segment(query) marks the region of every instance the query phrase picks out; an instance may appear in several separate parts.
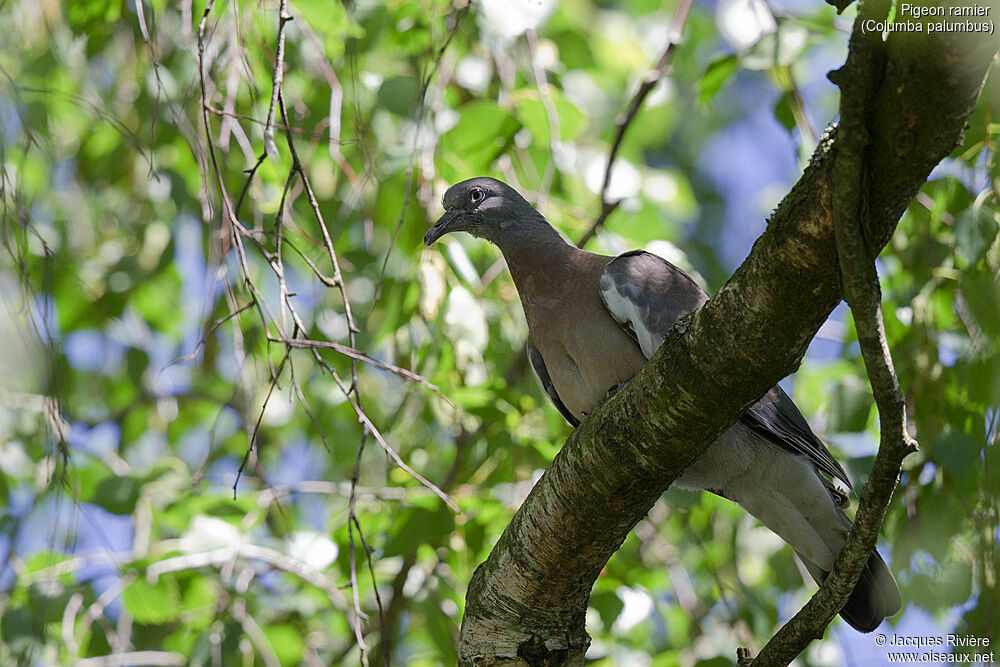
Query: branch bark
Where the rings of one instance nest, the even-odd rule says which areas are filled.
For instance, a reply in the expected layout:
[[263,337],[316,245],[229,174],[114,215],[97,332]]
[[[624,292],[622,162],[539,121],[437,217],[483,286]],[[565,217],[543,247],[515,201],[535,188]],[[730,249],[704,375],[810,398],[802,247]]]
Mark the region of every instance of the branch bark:
[[[862,219],[866,261],[870,262],[892,235],[896,223],[932,168],[960,143],[965,120],[971,112],[998,44],[991,37],[978,35],[891,33],[884,46],[884,58],[861,60],[870,86],[843,102],[844,119],[860,113],[869,134],[863,141],[865,160],[837,160],[841,150],[850,155],[855,127],[827,133],[799,181],[785,198],[744,264],[704,307],[680,321],[644,369],[628,386],[600,406],[571,436],[469,583],[459,654],[462,664],[581,665],[589,642],[583,623],[591,588],[605,563],[674,478],[747,408],[780,379],[796,369],[809,342],[842,296],[834,217],[844,204],[838,183],[867,184]],[[876,469],[862,496],[862,506],[871,506],[872,486],[892,491],[896,471]],[[852,530],[852,541],[875,540],[881,515],[868,536]],[[880,412],[884,423],[899,422]]]
[[874,260],[877,255],[866,243],[862,232],[872,185],[870,179],[872,110],[869,103],[881,82],[885,61],[885,45],[880,35],[864,31],[865,23],[886,20],[891,0],[865,0],[860,6],[852,34],[849,54],[844,67],[829,76],[841,90],[840,137],[831,166],[834,230],[844,297],[851,308],[866,368],[880,416],[880,444],[871,475],[863,487],[855,524],[828,578],[809,602],[769,640],[751,666],[788,665],[815,637],[819,637],[848,599],[873,549],[900,472],[903,459],[918,447],[908,433],[905,406],[885,337],[880,288]]

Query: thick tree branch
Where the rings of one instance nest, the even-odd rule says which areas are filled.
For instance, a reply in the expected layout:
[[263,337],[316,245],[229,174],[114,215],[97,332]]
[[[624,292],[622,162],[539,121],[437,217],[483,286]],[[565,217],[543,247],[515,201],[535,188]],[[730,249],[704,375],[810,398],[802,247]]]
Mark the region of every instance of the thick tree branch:
[[[581,664],[589,640],[583,626],[591,586],[607,560],[673,479],[752,403],[797,366],[810,340],[842,296],[834,226],[834,156],[845,138],[829,135],[822,141],[805,173],[783,202],[749,256],[725,286],[700,310],[681,321],[643,371],[623,390],[600,406],[574,433],[533,490],[469,585],[460,649],[465,664]],[[885,63],[872,80],[881,82],[870,100],[868,180],[871,194],[864,222],[869,258],[886,243],[903,211],[935,165],[960,142],[964,122],[973,107],[997,45],[987,36],[908,34],[892,33],[887,43]],[[855,172],[849,181],[860,184],[863,175]]]
[[856,19],[846,65],[829,77],[841,88],[839,140],[831,167],[834,229],[844,296],[853,313],[863,356],[880,414],[881,442],[872,473],[863,488],[856,523],[829,576],[816,594],[764,647],[752,666],[788,665],[815,637],[819,636],[848,599],[874,547],[905,456],[916,450],[916,444],[907,433],[905,407],[885,337],[881,306],[881,293],[874,261],[876,253],[867,248],[862,233],[871,186],[869,178],[871,101],[880,84],[885,62],[885,46],[880,34],[863,31],[865,22],[884,20],[889,11],[890,0],[864,0]]

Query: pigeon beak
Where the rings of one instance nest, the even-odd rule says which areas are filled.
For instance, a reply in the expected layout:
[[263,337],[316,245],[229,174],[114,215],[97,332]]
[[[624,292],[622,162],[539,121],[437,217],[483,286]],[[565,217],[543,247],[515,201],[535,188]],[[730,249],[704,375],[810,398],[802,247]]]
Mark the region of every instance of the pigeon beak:
[[461,212],[457,210],[447,210],[427,232],[424,237],[425,246],[429,246],[442,236],[450,232],[460,228],[462,217]]

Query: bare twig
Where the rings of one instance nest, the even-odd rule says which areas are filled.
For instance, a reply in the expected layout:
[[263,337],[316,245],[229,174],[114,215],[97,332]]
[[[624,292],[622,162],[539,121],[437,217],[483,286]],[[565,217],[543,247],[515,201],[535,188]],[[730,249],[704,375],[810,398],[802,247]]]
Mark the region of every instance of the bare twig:
[[[85,611],[81,620],[80,627],[76,629],[78,635],[85,638],[94,620],[100,622],[104,617],[104,612],[107,606],[120,595],[132,584],[136,577],[130,574],[121,577],[105,590]],[[122,650],[123,646],[121,639],[113,631],[108,633],[112,649]]]
[[337,286],[334,279],[324,274],[310,257],[298,248],[296,245],[286,238],[282,242],[289,246],[310,268],[324,286],[332,288]]
[[[355,638],[361,654],[362,663],[367,667],[367,649],[361,624],[361,620],[367,617],[361,609],[355,552],[354,529],[357,525],[356,516],[357,484],[360,474],[360,466],[365,444],[364,438],[357,450],[351,478],[351,486],[349,495],[348,514],[348,546],[350,554],[350,578],[354,616],[354,623],[353,623]],[[365,554],[370,563],[370,554],[365,548]],[[385,618],[380,605],[380,619]],[[377,591],[374,574],[371,579]],[[357,527],[360,535],[360,526]]]
[[[298,136],[316,140],[331,141],[331,135],[328,130],[315,129],[311,130],[296,126],[288,127],[282,122],[273,121],[272,125],[275,131],[289,131]],[[266,119],[262,120],[253,116],[218,108],[209,104],[207,109],[208,113],[224,119],[231,119],[244,121],[251,124],[262,126],[266,126]],[[347,145],[359,143],[358,140],[341,140],[337,139],[336,145]],[[322,122],[317,124],[317,128],[322,127]],[[325,123],[329,124],[328,118]]]
[[[257,500],[258,506],[267,506],[274,500],[292,494],[316,494],[349,496],[351,486],[349,482],[333,482],[322,480],[306,480],[293,485],[278,485],[258,492]],[[364,487],[358,486],[355,491],[358,496],[368,496],[380,500],[400,501],[407,499],[407,491],[401,488],[387,487]]]
[[369,314],[373,311],[381,295],[386,270],[389,258],[394,247],[400,230],[404,222],[406,213],[410,203],[415,157],[419,139],[420,131],[426,112],[426,98],[430,85],[439,69],[442,60],[457,31],[468,12],[469,4],[467,3],[453,14],[453,20],[446,39],[435,55],[429,70],[423,78],[422,83],[411,151],[411,159],[406,170],[406,180],[404,188],[404,200],[400,210],[400,214],[383,261],[379,278]]
[[241,209],[244,198],[252,182],[254,176],[268,154],[265,152],[260,155],[255,162],[253,167],[247,172],[248,174],[243,187],[237,200],[234,213],[235,217],[239,218],[239,213]]
[[[351,142],[342,140],[342,116],[344,97],[343,87],[330,61],[325,55],[323,42],[307,22],[302,22],[299,27],[306,39],[311,42],[322,56],[317,58],[316,62],[330,88],[330,102],[328,120],[328,153],[341,169],[351,185],[354,196],[364,212],[366,225],[371,221],[372,215],[364,196],[361,180],[341,151],[341,145]],[[322,139],[321,134],[304,132],[291,127],[292,130],[315,139]]]
[[536,86],[549,124],[549,152],[539,188],[539,193],[534,205],[541,210],[546,203],[551,185],[555,167],[555,158],[554,153],[561,148],[560,125],[559,115],[552,98],[550,87],[544,69],[539,61],[537,32],[532,27],[525,31],[525,37],[528,45],[531,63]]
[[215,321],[203,335],[195,345],[193,350],[189,354],[175,359],[164,366],[160,371],[161,374],[166,368],[177,364],[184,363],[192,359],[197,355],[198,351],[205,343],[210,336],[221,326],[230,320],[239,316],[240,314],[253,307],[253,303],[251,302],[232,311],[225,316]]
[[380,433],[364,412],[356,403],[350,402],[354,408],[360,421],[366,425],[387,454],[396,464],[430,490],[449,506],[454,512],[461,513],[461,509],[451,500],[445,492],[411,468],[403,461],[395,450],[389,446]]
[[[333,245],[331,237],[310,182],[299,158],[290,132],[286,132],[286,140],[292,156],[293,163],[292,170],[299,176],[305,189],[307,198],[323,237],[323,242],[332,266],[333,272],[332,278],[340,293],[345,310],[345,315],[347,319],[351,346],[355,346],[354,337],[359,330],[355,322],[353,313],[343,280],[339,259]],[[283,101],[279,95],[279,102],[282,118],[287,126],[288,122],[284,107]]]
[[280,95],[283,78],[285,42],[285,25],[294,18],[288,13],[287,0],[279,0],[279,24],[276,47],[275,64],[272,77],[272,92],[267,119],[265,124],[264,135],[265,151],[272,160],[276,162],[278,158],[277,148],[275,143],[273,122]]
[[599,215],[577,243],[578,247],[582,248],[594,237],[610,215],[617,209],[620,204],[620,200],[607,201],[602,194],[602,209]]
[[[134,4],[141,34],[148,48],[156,82],[156,93],[153,103],[153,111],[150,115],[150,146],[155,146],[156,121],[159,115],[160,96],[163,90],[163,85],[160,74],[160,64],[153,40],[150,34],[145,17],[144,0],[135,0]],[[151,152],[149,159],[149,170],[148,175],[152,177],[154,170],[154,156],[155,152]]]
[[[363,427],[361,440],[358,448],[349,497],[348,525],[351,583],[354,613],[352,623],[356,641],[362,652],[362,663],[367,664],[366,645],[363,634],[362,621],[366,616],[361,609],[354,545],[354,531],[357,530],[374,585],[374,566],[356,515],[356,485],[360,475],[360,463],[368,434],[372,434],[392,461],[437,495],[457,512],[458,508],[439,488],[407,465],[397,453],[388,445],[363,408],[359,391],[356,361],[376,361],[356,350],[356,335],[358,331],[344,284],[338,258],[318,204],[297,152],[290,132],[285,132],[293,164],[291,174],[297,174],[302,183],[314,215],[321,230],[334,273],[332,280],[340,291],[348,324],[349,346],[328,342],[316,345],[320,341],[303,341],[294,337],[282,337],[281,342],[288,348],[303,347],[311,350],[315,359],[332,377],[356,413]],[[351,358],[351,382],[349,387],[344,385],[338,374],[324,362],[318,352],[319,348],[337,349]],[[383,362],[375,362],[380,367],[433,387],[417,375]],[[283,308],[287,308],[293,318],[297,330],[306,330],[285,291],[283,297]],[[381,600],[376,584],[375,594],[380,620],[384,617]],[[287,127],[288,123],[283,101],[279,95],[279,109]],[[271,265],[276,272],[282,272],[280,256]],[[282,234],[278,228],[279,244]]]
[[[233,606],[233,617],[240,623],[244,633],[250,640],[263,661],[265,667],[280,667],[280,661],[272,645],[251,613],[247,609],[246,599],[241,596],[235,599]],[[250,568],[246,568],[253,576],[253,572]]]
[[179,667],[188,664],[187,658],[181,653],[161,651],[145,650],[118,653],[82,659],[74,663],[76,667],[128,667],[134,665],[147,665],[151,667]]
[[684,28],[693,0],[681,0],[676,8],[668,37],[668,44],[653,69],[647,74],[639,88],[631,100],[624,114],[617,121],[617,132],[610,151],[603,178],[600,194],[602,209],[598,217],[576,245],[581,248],[594,237],[607,218],[619,205],[618,201],[609,201],[607,195],[614,163],[626,133],[648,95],[667,72],[673,52],[682,39]]
[[290,355],[287,350],[281,361],[276,372],[272,377],[269,384],[268,391],[258,412],[257,418],[251,431],[247,448],[236,475],[232,487],[234,501],[237,493],[237,488],[243,472],[249,462],[254,451],[262,420],[274,390],[278,385],[278,380],[284,368],[285,363],[290,359]]
[[[15,96],[27,93],[41,95],[61,100],[74,105],[95,118],[105,123],[129,143],[131,148],[144,158],[150,161],[154,158],[148,154],[148,149],[143,145],[138,134],[123,120],[98,103],[90,100],[84,95],[72,93],[52,88],[42,88],[21,86],[12,80],[5,70],[0,69],[9,80],[9,84]],[[33,135],[30,142],[35,143]]]
[[228,546],[208,551],[192,553],[168,558],[151,563],[146,570],[146,580],[155,585],[161,575],[171,572],[204,567],[221,568],[239,557],[261,561],[270,566],[288,573],[324,592],[335,609],[347,610],[347,601],[334,580],[318,571],[301,560],[286,555],[272,548],[242,542],[236,545]]
[[294,338],[270,338],[269,340],[295,348],[308,349],[312,348],[331,349],[351,358],[364,362],[372,366],[392,373],[409,380],[419,383],[432,391],[445,401],[451,403],[450,399],[441,393],[439,388],[418,374],[390,363],[379,360],[351,347],[331,341],[324,341]]
[[[253,283],[243,244],[243,237],[256,242],[252,235],[239,222],[219,170],[209,129],[204,60],[205,45],[204,41],[205,29],[213,0],[209,0],[198,29],[198,59],[201,90],[202,115],[209,152],[222,198],[227,220],[226,235],[236,246],[245,284],[251,293],[267,338],[273,338],[264,310],[268,313],[281,338],[290,338],[284,333],[286,328],[281,325],[259,295]],[[305,189],[309,202],[323,235],[323,239],[333,267],[333,281],[340,291],[348,323],[351,347],[355,347],[355,335],[357,330],[333,243],[308,178],[296,151],[291,132],[286,130],[285,135],[292,158],[292,167],[283,193],[286,197],[292,175],[298,175]],[[277,155],[273,139],[273,117],[276,106],[280,110],[285,126],[289,126],[280,88],[284,41],[284,26],[290,18],[287,13],[287,0],[281,0],[278,47],[280,52],[276,57],[276,63],[271,108],[265,130],[271,129],[270,142],[265,136],[265,150],[273,159]],[[357,383],[357,360],[351,359],[351,388],[347,390],[339,380],[337,384],[349,399],[353,390],[355,397],[351,404],[361,411]],[[253,450],[253,443],[259,430],[260,418],[264,413],[262,407],[256,423],[250,434],[250,444],[240,468],[241,473]],[[289,359],[290,347],[286,345],[286,353],[278,370],[271,365],[271,385],[268,391],[268,397],[276,385],[285,361]],[[299,320],[285,289],[282,293],[282,313],[290,312],[294,320]],[[275,258],[269,262],[281,282],[284,277],[280,256],[277,252]],[[283,201],[278,214],[277,226],[278,238],[282,236],[281,223],[285,208]],[[355,618],[356,631],[360,632],[360,618]],[[357,598],[357,582],[352,577],[352,585]],[[253,178],[256,166],[248,176],[248,181]],[[296,322],[296,330],[306,330]],[[366,432],[362,432],[362,448]],[[347,530],[353,529],[349,522]],[[353,549],[351,555],[353,567]]]
[[[384,617],[382,605],[375,580],[373,562],[355,512],[356,484],[359,477],[360,463],[368,435],[372,433],[386,452],[397,464],[440,496],[451,506],[458,509],[437,487],[408,467],[380,435],[362,407],[357,374],[357,360],[372,360],[356,350],[356,334],[359,330],[356,324],[343,280],[339,262],[329,233],[310,183],[297,154],[290,132],[285,132],[293,162],[292,173],[299,176],[320,229],[333,269],[332,283],[340,290],[348,325],[351,363],[351,384],[346,388],[337,374],[319,356],[317,346],[296,344],[290,338],[283,341],[287,349],[294,347],[310,347],[316,360],[329,372],[358,415],[363,427],[351,481],[351,491],[349,496],[348,529],[351,586],[354,605],[353,628],[363,664],[368,665],[361,621],[365,616],[361,609],[354,546],[354,529],[358,531],[372,578],[380,620]],[[383,265],[373,304],[377,302],[390,252],[403,221],[410,194],[413,166],[411,163],[407,172],[406,196],[399,220]],[[424,112],[424,101],[429,83],[451,38],[450,35],[438,56],[433,69],[424,82],[414,142],[416,142]],[[285,125],[289,125],[280,94],[277,99]],[[332,96],[331,101],[331,151],[333,147],[333,115],[334,100]],[[404,370],[390,365],[382,364],[382,368],[394,372]],[[342,351],[349,349],[337,344],[321,345]],[[411,380],[420,377],[406,371]],[[280,269],[280,257],[277,265],[272,263],[273,268]],[[288,307],[299,322],[289,302]],[[339,132],[339,108],[337,118]],[[318,276],[322,274],[313,267]],[[349,168],[344,171],[350,176]]]
[[72,595],[64,608],[61,623],[61,632],[63,644],[72,657],[79,655],[80,645],[74,634],[74,627],[77,615],[82,608],[84,598],[82,594],[78,592]]
[[[276,368],[272,354],[266,354],[271,376],[267,396],[250,429],[250,441],[240,472],[253,456],[264,410],[287,366],[291,390],[317,428],[325,445],[326,437],[311,410],[297,381],[291,351],[297,348],[308,349],[319,366],[328,372],[356,413],[361,427],[361,437],[349,493],[348,529],[352,590],[351,623],[363,662],[367,661],[360,593],[353,544],[357,532],[375,588],[375,601],[382,617],[382,602],[375,580],[372,556],[356,513],[356,501],[361,458],[369,435],[373,436],[389,458],[458,512],[457,506],[437,487],[407,465],[388,444],[367,414],[362,403],[358,379],[358,362],[363,362],[421,384],[439,393],[436,387],[417,374],[389,363],[381,362],[358,350],[356,337],[359,330],[346,287],[340,259],[304,165],[295,146],[294,136],[304,134],[289,123],[282,88],[285,36],[284,29],[291,17],[287,0],[280,0],[278,34],[269,113],[264,125],[265,149],[250,169],[235,206],[223,182],[209,128],[209,114],[219,114],[225,119],[236,118],[235,107],[230,103],[220,112],[209,105],[206,65],[206,33],[212,4],[210,0],[198,28],[199,81],[201,89],[202,120],[211,168],[214,172],[223,206],[223,253],[227,252],[230,244],[235,249],[244,285],[250,294],[250,302],[239,311],[252,307],[256,310],[268,342],[282,344],[284,353]],[[348,344],[308,340],[306,326],[297,310],[285,276],[284,250],[287,219],[294,201],[303,191],[316,223],[332,270],[328,276],[307,256],[292,246],[323,284],[338,291],[348,327]],[[286,178],[273,232],[264,230],[259,223],[250,229],[238,220],[243,201],[265,157],[275,158],[274,133],[276,127],[284,131],[292,163]],[[331,87],[330,145],[332,153],[360,197],[360,181],[348,162],[340,153],[340,109],[342,94],[337,76],[327,61],[322,68]],[[266,259],[278,282],[280,303],[275,314],[255,285],[246,247],[248,243]],[[321,349],[331,349],[350,358],[350,377],[348,383],[320,355]],[[425,79],[423,98],[444,51],[442,46],[432,69]],[[234,312],[235,297],[227,292]],[[205,335],[210,335],[221,321]]]

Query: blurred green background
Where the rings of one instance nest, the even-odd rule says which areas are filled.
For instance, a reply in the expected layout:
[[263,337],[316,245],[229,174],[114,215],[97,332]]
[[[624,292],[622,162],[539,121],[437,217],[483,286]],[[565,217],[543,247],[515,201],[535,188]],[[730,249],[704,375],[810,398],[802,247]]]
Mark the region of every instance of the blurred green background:
[[[116,653],[181,665],[386,664],[453,664],[467,581],[570,430],[535,386],[522,355],[526,329],[517,296],[495,248],[459,235],[428,251],[420,242],[449,183],[477,175],[494,175],[514,185],[572,240],[580,239],[601,211],[601,182],[617,119],[668,41],[674,1],[486,0],[470,8],[444,1],[290,0],[284,31],[283,111],[274,109],[274,155],[263,160],[279,29],[279,3],[232,0],[206,6],[181,1],[0,2],[0,102],[2,215],[0,273],[0,664],[63,665]],[[888,335],[922,451],[907,459],[879,544],[899,580],[906,606],[885,631],[936,636],[954,630],[997,639],[1000,355],[996,86],[989,84],[969,124],[965,144],[935,170],[880,259]],[[666,77],[654,88],[627,134],[606,194],[621,203],[587,249],[613,254],[643,246],[685,267],[713,292],[738,265],[811,154],[819,132],[836,117],[837,91],[824,74],[843,63],[854,8],[841,17],[817,0],[705,0],[694,3]],[[727,665],[739,644],[757,648],[810,596],[789,549],[732,503],[670,489],[639,524],[596,582],[588,615],[592,657],[605,665]],[[850,318],[837,308],[786,387],[860,487],[876,451],[877,422]],[[880,665],[885,650],[836,622],[799,660],[802,665]],[[273,338],[333,341],[420,376],[436,389],[331,349],[291,349]],[[408,467],[448,493],[460,514],[392,460],[359,422],[360,411]],[[336,253],[351,316],[337,284],[323,229]],[[317,204],[312,208],[285,136],[290,137]],[[240,200],[237,232],[229,214]]]

